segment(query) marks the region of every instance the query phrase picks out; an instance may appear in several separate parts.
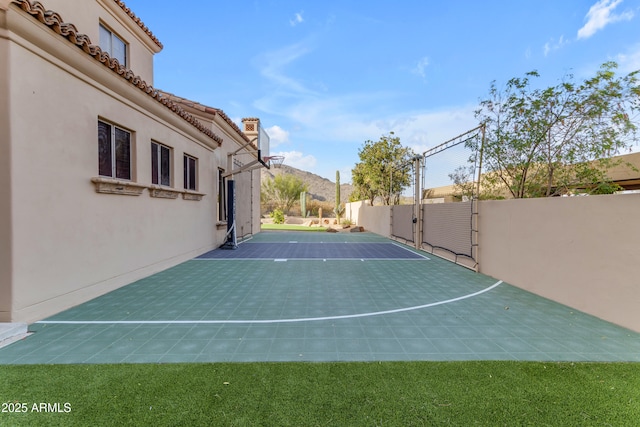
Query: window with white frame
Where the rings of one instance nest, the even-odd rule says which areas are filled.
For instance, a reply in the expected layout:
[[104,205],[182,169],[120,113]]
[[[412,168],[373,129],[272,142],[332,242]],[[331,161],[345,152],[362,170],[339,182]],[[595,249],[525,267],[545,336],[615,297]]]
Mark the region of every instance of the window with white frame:
[[101,176],[127,180],[131,180],[131,133],[112,124],[98,120],[98,140],[99,174]]
[[164,145],[151,141],[151,159],[152,183],[164,186],[171,186],[171,167],[172,149]]
[[120,65],[127,66],[127,44],[123,40],[102,24],[99,25],[100,44],[101,51],[108,53],[111,58],[117,59]]
[[185,154],[184,157],[184,189],[196,191],[197,187],[197,159],[189,155]]

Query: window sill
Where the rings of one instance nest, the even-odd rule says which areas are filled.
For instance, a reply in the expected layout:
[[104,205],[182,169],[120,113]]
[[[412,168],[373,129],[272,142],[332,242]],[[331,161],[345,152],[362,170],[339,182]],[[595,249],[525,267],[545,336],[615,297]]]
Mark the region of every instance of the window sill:
[[146,185],[133,182],[120,180],[107,177],[93,177],[91,180],[97,193],[122,195],[139,196],[143,193],[144,189],[148,188],[150,196],[154,198],[176,199],[181,195],[183,200],[196,201],[200,201],[206,194],[188,190],[178,190],[174,188],[155,185]]
[[182,197],[184,200],[199,201],[203,198],[205,194],[192,191],[188,190],[184,190],[183,192],[182,190]]
[[177,199],[182,192],[173,188],[153,185],[148,188],[149,190],[150,196],[156,198]]
[[129,181],[125,181],[104,177],[93,177],[91,180],[95,187],[95,191],[98,193],[123,195],[136,196],[140,196],[147,186]]

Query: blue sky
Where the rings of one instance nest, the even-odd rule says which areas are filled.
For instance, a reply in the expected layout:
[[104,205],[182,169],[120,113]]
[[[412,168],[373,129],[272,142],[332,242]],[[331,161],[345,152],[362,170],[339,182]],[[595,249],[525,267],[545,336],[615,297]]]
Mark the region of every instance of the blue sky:
[[220,109],[240,124],[241,117],[259,117],[271,137],[271,154],[283,154],[287,164],[333,180],[338,169],[344,182],[348,182],[363,143],[394,131],[404,145],[421,152],[477,126],[473,113],[495,79],[499,86],[509,79],[536,69],[541,75],[538,85],[553,85],[570,72],[580,79],[592,76],[603,62],[617,60],[621,74],[640,69],[640,0],[523,0],[383,1],[327,0],[323,1],[263,0],[248,1],[180,2],[165,0],[124,0],[165,46],[155,58],[154,87]]

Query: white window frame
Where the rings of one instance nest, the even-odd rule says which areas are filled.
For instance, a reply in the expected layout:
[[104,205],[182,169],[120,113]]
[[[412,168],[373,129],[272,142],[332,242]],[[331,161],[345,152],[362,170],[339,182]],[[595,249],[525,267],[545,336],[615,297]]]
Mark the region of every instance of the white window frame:
[[[134,152],[132,138],[132,132],[107,121],[99,119],[98,122],[98,171],[99,175],[116,179],[120,179],[129,181],[133,180],[133,156]],[[128,157],[127,155],[128,165],[123,166],[118,157],[118,143],[124,141],[119,141],[120,137],[126,136],[126,143],[128,151]],[[106,134],[102,135],[100,131],[101,124],[109,127],[109,131]],[[108,159],[103,157],[102,148],[108,148]],[[110,167],[103,167],[103,160],[105,162],[108,160]],[[108,141],[101,141],[101,136],[108,137]],[[126,176],[118,172],[126,171]],[[103,142],[107,142],[108,146],[103,146]]]
[[[151,156],[152,184],[169,187],[172,187],[173,177],[172,171],[173,161],[173,149],[165,145],[151,140]],[[166,176],[168,179],[163,181],[163,174],[164,170],[162,159],[162,153],[166,153],[168,160],[168,165],[164,165],[167,169],[166,172]],[[155,151],[154,155],[154,147],[156,147]]]
[[108,53],[111,58],[117,59],[120,64],[126,67],[128,66],[128,44],[120,37],[104,24],[100,23],[99,26],[99,31],[100,47],[102,51]]
[[185,153],[183,158],[184,172],[184,187],[186,190],[197,191],[198,187],[198,160],[196,157],[189,155]]

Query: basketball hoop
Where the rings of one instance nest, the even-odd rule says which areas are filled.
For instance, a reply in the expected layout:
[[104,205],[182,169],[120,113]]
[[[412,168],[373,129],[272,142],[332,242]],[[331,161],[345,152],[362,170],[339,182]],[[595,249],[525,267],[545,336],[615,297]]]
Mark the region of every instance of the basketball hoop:
[[283,163],[284,159],[284,156],[274,156],[264,157],[265,162],[269,165],[269,167],[273,166],[275,168],[280,168]]

